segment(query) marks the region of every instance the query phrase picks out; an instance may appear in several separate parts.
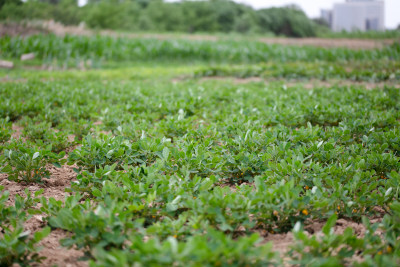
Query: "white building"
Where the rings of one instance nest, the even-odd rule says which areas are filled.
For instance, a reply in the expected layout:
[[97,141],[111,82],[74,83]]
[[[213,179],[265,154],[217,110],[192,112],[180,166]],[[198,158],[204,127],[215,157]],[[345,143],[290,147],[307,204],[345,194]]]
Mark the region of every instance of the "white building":
[[358,30],[362,31],[373,30],[380,31],[385,29],[384,24],[384,0],[348,0],[344,3],[336,3],[333,8],[330,19],[328,19],[329,11],[325,10],[321,11],[321,17],[329,22],[333,31],[341,31],[343,30],[348,31]]

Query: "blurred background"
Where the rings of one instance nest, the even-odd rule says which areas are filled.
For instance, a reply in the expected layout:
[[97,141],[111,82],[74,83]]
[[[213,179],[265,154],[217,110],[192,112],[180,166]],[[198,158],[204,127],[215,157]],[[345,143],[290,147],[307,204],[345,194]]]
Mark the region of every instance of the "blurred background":
[[116,32],[159,33],[185,33],[240,34],[269,36],[306,37],[348,37],[391,38],[400,36],[400,1],[396,0],[379,1],[369,0],[326,0],[322,1],[300,0],[277,1],[255,0],[230,1],[226,0],[190,1],[134,0],[0,0],[1,35],[10,35],[48,31],[59,33],[83,33],[87,30],[95,31],[104,30],[112,30]]

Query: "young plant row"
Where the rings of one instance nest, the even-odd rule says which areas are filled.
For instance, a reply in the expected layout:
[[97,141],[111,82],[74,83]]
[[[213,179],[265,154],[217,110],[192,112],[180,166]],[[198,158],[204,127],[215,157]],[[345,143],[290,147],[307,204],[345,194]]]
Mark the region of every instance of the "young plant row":
[[367,63],[363,62],[344,64],[335,64],[324,62],[310,63],[304,62],[284,63],[280,64],[272,63],[266,63],[254,65],[250,65],[224,66],[225,65],[202,67],[194,72],[194,77],[237,77],[241,78],[254,77],[261,77],[266,78],[271,77],[289,79],[300,79],[304,80],[312,78],[321,80],[336,79],[344,79],[352,81],[367,81],[371,82],[384,81],[395,81],[400,79],[400,67],[398,63],[394,61],[380,61],[378,62],[372,61]]
[[36,35],[27,37],[4,37],[0,39],[0,47],[3,57],[18,58],[25,53],[34,53],[44,63],[50,63],[57,60],[61,64],[76,66],[89,59],[91,67],[96,67],[103,61],[116,61],[120,62],[137,61],[155,61],[160,62],[164,61],[191,62],[195,61],[208,62],[234,62],[238,63],[255,62],[264,62],[274,60],[281,62],[294,61],[306,61],[310,62],[319,61],[338,62],[360,60],[381,60],[385,59],[398,60],[400,56],[400,45],[396,42],[392,45],[379,49],[358,51],[345,48],[326,48],[271,45],[262,42],[239,40],[196,41],[186,40],[169,40],[126,38],[119,38],[104,36],[68,36],[60,37],[53,35]]

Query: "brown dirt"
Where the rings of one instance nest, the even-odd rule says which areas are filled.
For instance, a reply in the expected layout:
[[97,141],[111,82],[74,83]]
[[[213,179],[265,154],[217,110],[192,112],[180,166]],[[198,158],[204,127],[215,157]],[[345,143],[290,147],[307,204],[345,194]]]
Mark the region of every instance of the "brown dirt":
[[39,266],[53,266],[55,265],[61,267],[71,267],[75,266],[80,267],[84,267],[88,266],[88,261],[79,261],[79,257],[80,258],[84,256],[83,252],[73,248],[69,249],[60,246],[59,240],[67,237],[68,233],[60,229],[56,229],[51,232],[46,238],[41,241],[39,245],[44,248],[39,252],[40,256],[43,256],[47,258]]
[[0,78],[0,83],[25,83],[29,80],[28,79],[22,78],[12,78],[7,75],[8,76],[6,76],[2,78]]
[[269,44],[291,45],[302,46],[312,46],[330,48],[334,48],[341,47],[353,49],[372,49],[381,48],[387,45],[393,44],[394,40],[390,39],[382,40],[360,39],[338,39],[316,38],[260,38],[259,41]]
[[76,174],[73,170],[74,166],[70,166],[66,165],[61,168],[57,168],[51,165],[47,167],[51,174],[49,179],[43,178],[43,184],[29,184],[19,183],[12,181],[8,181],[8,174],[0,174],[0,185],[4,186],[5,190],[9,191],[10,194],[9,199],[10,203],[14,203],[13,202],[14,197],[18,194],[22,196],[25,196],[24,190],[27,188],[31,193],[33,193],[41,189],[45,190],[42,195],[47,199],[52,197],[58,200],[64,200],[67,193],[65,193],[65,188],[69,186],[72,180],[75,180]]
[[[49,235],[41,241],[40,241],[38,245],[42,249],[38,252],[40,256],[45,257],[41,264],[35,264],[34,266],[66,266],[77,266],[81,267],[88,266],[88,262],[79,261],[79,258],[83,257],[84,253],[74,248],[68,249],[60,245],[60,240],[68,237],[69,233],[60,229],[56,229],[51,231]],[[35,215],[25,223],[25,229],[33,233],[42,230],[40,229],[46,226],[41,215]]]
[[[386,82],[369,82],[359,81],[343,80],[339,80],[333,79],[324,81],[316,79],[311,79],[305,82],[303,81],[290,81],[279,79],[264,79],[259,77],[239,78],[231,76],[214,76],[210,77],[204,77],[200,78],[200,82],[213,81],[222,81],[231,82],[237,84],[243,84],[257,82],[262,82],[266,84],[271,83],[275,83],[280,82],[284,83],[288,87],[296,87],[294,86],[302,87],[306,89],[312,89],[316,87],[321,87],[344,86],[350,86],[363,87],[368,90],[371,90],[377,88],[382,88],[386,85],[387,86],[391,86],[400,89],[400,83],[392,81]],[[176,83],[180,81],[184,81],[184,79],[177,78],[172,80],[173,83]]]
[[14,23],[1,23],[0,26],[0,37],[7,35],[10,36],[17,36],[15,35],[22,36],[27,36],[41,33],[45,33],[48,31],[44,29],[36,26],[26,24]]
[[370,90],[378,88],[382,89],[385,85],[400,89],[400,83],[392,82],[394,81],[386,82],[366,82],[362,81],[340,80],[336,80],[331,80],[324,81],[318,80],[313,80],[306,82],[291,82],[287,83],[288,87],[298,86],[302,86],[306,89],[312,89],[316,87],[322,87],[343,86],[350,86],[363,87],[367,90]]
[[18,125],[14,124],[13,123],[12,128],[13,132],[11,136],[11,137],[15,139],[19,139],[21,137],[23,129],[24,128]]
[[286,253],[290,250],[290,246],[294,244],[294,239],[292,233],[288,232],[290,233],[276,234],[271,234],[267,235],[264,239],[264,243],[272,242],[273,244],[273,251],[278,252],[282,255]]
[[200,78],[200,81],[227,81],[232,82],[236,84],[243,84],[257,82],[266,82],[265,79],[264,79],[260,77],[250,77],[246,78],[228,77],[217,76],[213,76],[211,77],[206,77]]

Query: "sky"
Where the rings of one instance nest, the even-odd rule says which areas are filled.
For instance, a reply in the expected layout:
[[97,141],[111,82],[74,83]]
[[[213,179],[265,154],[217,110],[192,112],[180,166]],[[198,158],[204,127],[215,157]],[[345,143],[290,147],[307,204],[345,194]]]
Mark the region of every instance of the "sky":
[[[320,17],[320,9],[331,9],[334,3],[341,2],[345,2],[345,0],[234,0],[237,2],[244,3],[256,8],[276,7],[283,6],[290,4],[296,4],[300,6],[306,13],[309,17],[313,18]],[[385,26],[390,29],[395,28],[400,24],[400,0],[385,0]]]

